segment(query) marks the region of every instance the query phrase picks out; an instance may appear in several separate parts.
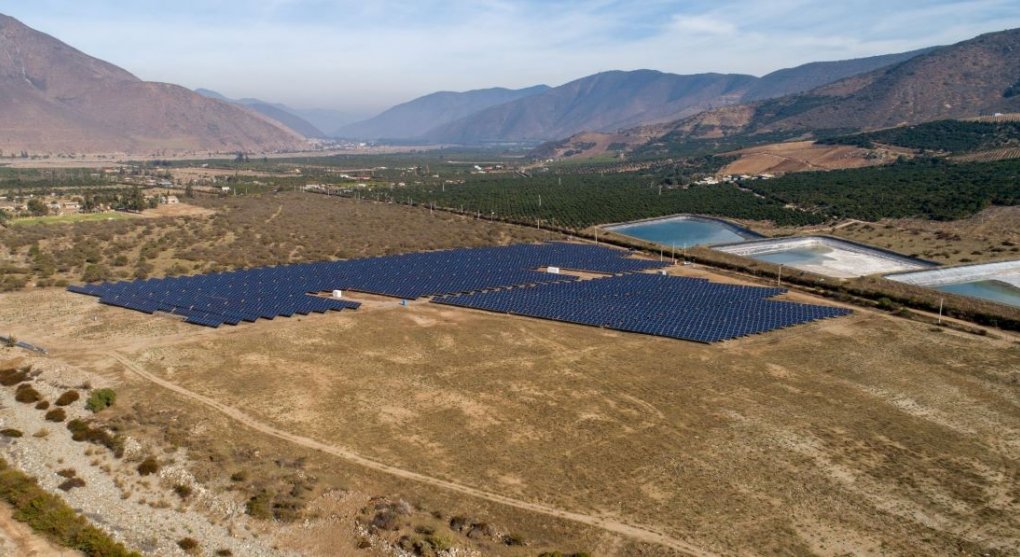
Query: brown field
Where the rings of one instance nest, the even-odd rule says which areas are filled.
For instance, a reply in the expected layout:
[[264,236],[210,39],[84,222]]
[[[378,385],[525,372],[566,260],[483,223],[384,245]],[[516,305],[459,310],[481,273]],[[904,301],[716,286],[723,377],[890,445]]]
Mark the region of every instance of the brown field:
[[300,193],[196,199],[187,204],[157,209],[155,215],[162,218],[24,226],[0,227],[0,291],[26,287],[60,285],[89,278],[99,280],[187,274],[275,264],[336,259],[465,246],[493,245],[553,238],[550,233],[532,229],[484,222],[440,212],[434,214],[405,207]]
[[779,174],[793,172],[858,168],[885,164],[894,160],[895,155],[887,152],[842,145],[819,145],[811,141],[797,141],[772,144],[744,149],[724,154],[728,156],[739,156],[739,158],[723,167],[717,174],[721,175],[760,174],[764,173]]
[[774,230],[771,232],[821,232],[893,250],[897,252],[946,264],[953,264],[1020,259],[1020,228],[1016,227],[1020,219],[1020,207],[992,207],[966,219],[955,221],[941,222],[918,219],[884,219],[876,223],[849,221],[833,227],[785,230]]
[[[311,530],[332,532],[328,551],[284,524],[270,528],[277,541],[310,553],[358,555],[352,519],[367,495],[401,496],[415,503],[452,540],[490,555],[535,555],[546,550],[590,551],[593,555],[1012,555],[1020,550],[1020,345],[1015,338],[982,337],[944,330],[863,309],[847,317],[714,345],[704,345],[420,303],[405,308],[380,298],[358,310],[208,330],[101,305],[93,299],[50,289],[0,295],[0,329],[51,349],[49,360],[82,367],[120,385],[116,420],[133,435],[190,449],[194,474],[215,489],[233,489],[224,478],[239,467],[253,471],[252,490],[279,480],[281,461],[302,460],[301,473],[316,480],[303,511]],[[519,534],[529,545],[523,548],[470,540],[445,528],[447,516],[467,513]],[[338,488],[361,503],[339,511],[327,496]],[[724,279],[705,269],[682,268],[674,271]],[[324,524],[321,512],[343,517]]]

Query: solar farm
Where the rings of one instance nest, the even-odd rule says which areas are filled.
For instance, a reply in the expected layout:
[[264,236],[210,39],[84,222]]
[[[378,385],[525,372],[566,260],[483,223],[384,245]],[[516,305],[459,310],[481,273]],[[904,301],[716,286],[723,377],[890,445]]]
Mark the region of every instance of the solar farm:
[[[770,300],[784,289],[718,284],[707,280],[647,274],[669,263],[632,258],[627,251],[600,246],[560,242],[499,247],[447,250],[339,261],[278,266],[194,276],[107,283],[68,287],[71,292],[96,296],[102,303],[152,314],[160,312],[183,316],[188,323],[210,327],[347,309],[358,309],[360,302],[313,295],[334,290],[361,292],[412,300],[431,296],[433,303],[493,311],[670,338],[710,343],[849,314],[846,309]],[[543,267],[611,275],[586,281],[569,274],[542,272]]]

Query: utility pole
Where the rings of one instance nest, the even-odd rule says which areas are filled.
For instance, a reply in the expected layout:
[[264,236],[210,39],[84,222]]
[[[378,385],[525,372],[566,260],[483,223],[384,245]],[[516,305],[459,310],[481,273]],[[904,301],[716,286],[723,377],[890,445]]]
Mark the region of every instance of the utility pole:
[[939,310],[938,319],[938,324],[941,325],[942,323],[943,308],[944,298],[940,298]]
[[777,277],[777,286],[781,286],[782,271],[783,265],[779,263],[779,267]]

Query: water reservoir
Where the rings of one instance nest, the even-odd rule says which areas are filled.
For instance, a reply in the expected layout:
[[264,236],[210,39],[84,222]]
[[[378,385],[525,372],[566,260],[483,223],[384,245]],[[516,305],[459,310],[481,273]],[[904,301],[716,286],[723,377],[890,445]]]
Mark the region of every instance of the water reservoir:
[[607,230],[634,238],[657,243],[667,246],[681,247],[686,246],[723,244],[761,238],[761,236],[749,230],[718,219],[688,215],[679,215],[672,217],[629,223],[607,227]]

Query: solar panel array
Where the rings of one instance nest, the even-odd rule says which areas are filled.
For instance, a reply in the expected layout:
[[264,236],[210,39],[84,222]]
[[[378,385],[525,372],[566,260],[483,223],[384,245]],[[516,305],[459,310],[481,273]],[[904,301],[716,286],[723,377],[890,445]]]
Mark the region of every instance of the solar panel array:
[[779,301],[768,299],[786,291],[780,288],[765,288],[715,283],[702,279],[645,274],[631,274],[579,282],[551,284],[500,291],[448,296],[432,299],[436,303],[493,311],[706,343],[715,342],[768,331],[817,320],[850,314],[847,309]]
[[666,263],[628,258],[629,252],[605,247],[560,242],[540,244],[524,244],[501,247],[459,249],[340,261],[286,265],[195,276],[110,283],[69,287],[71,291],[100,297],[100,302],[150,313],[158,311],[183,315],[189,323],[214,327],[259,319],[359,307],[357,302],[314,297],[307,294],[341,289],[412,299],[428,296],[576,280],[574,276],[538,272],[538,268],[552,266],[567,270],[580,270],[605,273],[628,273],[661,267]]

